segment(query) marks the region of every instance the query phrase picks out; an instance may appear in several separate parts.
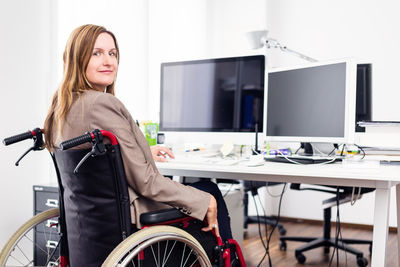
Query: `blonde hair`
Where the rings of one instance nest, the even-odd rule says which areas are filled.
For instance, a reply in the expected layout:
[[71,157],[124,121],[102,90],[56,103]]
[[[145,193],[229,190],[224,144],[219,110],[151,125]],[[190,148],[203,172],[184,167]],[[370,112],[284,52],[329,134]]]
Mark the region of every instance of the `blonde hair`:
[[[46,118],[44,126],[45,138],[45,145],[51,152],[54,146],[53,131],[56,129],[59,135],[65,122],[65,118],[73,102],[73,94],[76,93],[78,97],[88,90],[94,90],[94,88],[88,80],[86,76],[86,70],[91,57],[96,40],[101,33],[107,33],[113,37],[117,53],[117,60],[119,64],[119,50],[116,38],[113,33],[107,30],[102,26],[87,24],[76,28],[71,34],[66,45],[63,56],[64,65],[63,78],[60,86],[54,94],[51,105]],[[114,95],[114,82],[110,85],[106,87],[106,92]]]

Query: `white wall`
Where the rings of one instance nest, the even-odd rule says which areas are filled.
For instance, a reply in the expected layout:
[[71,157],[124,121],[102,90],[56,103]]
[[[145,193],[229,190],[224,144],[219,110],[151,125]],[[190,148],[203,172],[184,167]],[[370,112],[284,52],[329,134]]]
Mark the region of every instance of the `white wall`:
[[[148,120],[159,121],[160,73],[160,63],[165,62],[249,55],[261,52],[250,50],[245,38],[244,33],[251,30],[266,27],[266,8],[264,0],[254,0],[250,2],[242,0],[220,0],[216,1],[210,0],[197,0],[193,1],[177,0],[168,1],[158,0],[151,0],[149,7],[149,90]],[[254,144],[254,134],[199,133],[187,132],[183,133],[169,132],[165,135],[167,143],[184,142],[188,143],[195,142],[205,143],[210,142],[222,144],[228,139],[240,144]]]
[[[287,0],[276,1],[268,0],[267,5],[268,27],[271,36],[279,40],[288,47],[320,60],[335,58],[355,57],[365,62],[373,62],[373,120],[400,120],[400,106],[398,102],[400,95],[398,79],[398,62],[400,62],[400,54],[398,50],[400,46],[400,37],[397,33],[400,20],[397,11],[399,6],[396,0],[386,0],[378,3],[372,0],[356,0],[350,1],[340,0],[336,1],[322,0],[295,1]],[[271,59],[272,65],[286,65],[294,62],[295,58],[291,55],[285,56],[280,53]]]
[[190,1],[178,0],[162,1],[164,0],[151,0],[149,3],[149,26],[148,30],[149,36],[149,72],[148,76],[149,86],[149,95],[147,111],[147,116],[143,118],[158,122],[159,112],[160,80],[160,63],[167,62],[184,60],[188,60],[207,57],[207,44],[208,42],[206,13],[207,9],[207,1],[199,0]]
[[64,50],[66,42],[71,32],[77,27],[84,24],[95,24],[104,26],[109,30],[115,34],[119,45],[121,55],[117,81],[116,86],[116,95],[125,105],[131,113],[134,118],[146,118],[147,111],[148,83],[147,75],[148,71],[148,29],[147,25],[148,15],[148,1],[144,0],[127,1],[119,0],[115,1],[103,0],[73,0],[69,1],[58,1],[58,25],[57,38],[58,76],[60,81],[62,70],[62,54]]
[[[373,63],[373,120],[400,120],[400,106],[398,102],[400,95],[398,76],[400,57],[398,50],[400,46],[400,37],[397,33],[400,20],[398,13],[398,2],[394,0],[389,0],[378,2],[371,0],[358,0],[350,1],[340,0],[334,1],[322,0],[295,1],[287,0],[267,0],[267,8],[268,28],[271,37],[275,38],[288,47],[320,60],[348,57],[357,57],[360,61]],[[282,215],[287,216],[314,219],[321,219],[322,214],[320,202],[329,195],[310,192],[298,192],[288,191],[285,195],[282,207]],[[340,207],[341,221],[359,223],[372,224],[372,216],[371,211],[374,207],[373,194],[367,194],[362,200],[357,202],[353,208],[348,204]],[[300,59],[278,51],[269,51],[269,64],[273,66],[285,66],[301,63]],[[396,226],[395,205],[393,204],[390,211],[390,226]],[[278,204],[271,202],[270,209],[276,212]],[[392,191],[391,203],[395,203],[395,191]],[[375,140],[375,144],[380,142]]]
[[[1,86],[2,93],[0,109],[0,139],[38,127],[42,127],[47,108],[49,88],[54,87],[53,72],[54,63],[52,57],[54,49],[50,46],[54,38],[52,9],[52,1],[30,1],[17,0],[13,1],[3,1],[0,11],[0,29],[1,35],[0,50],[2,54],[0,68]],[[0,199],[0,210],[2,219],[0,221],[0,247],[2,247],[11,234],[25,221],[33,215],[33,193],[32,185],[43,182],[48,182],[51,160],[47,152],[32,152],[22,161],[19,167],[14,166],[15,161],[31,145],[31,141],[25,141],[19,144],[8,147],[0,145],[0,186],[1,190]]]

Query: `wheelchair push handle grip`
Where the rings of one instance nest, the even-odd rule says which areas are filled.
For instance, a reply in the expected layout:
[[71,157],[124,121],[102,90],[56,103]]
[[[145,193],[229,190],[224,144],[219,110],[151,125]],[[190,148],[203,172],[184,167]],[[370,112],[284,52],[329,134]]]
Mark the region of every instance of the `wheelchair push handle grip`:
[[36,134],[34,129],[33,131],[29,131],[19,134],[6,138],[3,140],[3,144],[7,146],[27,139],[32,139]]
[[92,134],[90,133],[86,133],[86,134],[79,136],[69,140],[65,141],[60,144],[60,149],[62,150],[66,150],[79,145],[92,141]]

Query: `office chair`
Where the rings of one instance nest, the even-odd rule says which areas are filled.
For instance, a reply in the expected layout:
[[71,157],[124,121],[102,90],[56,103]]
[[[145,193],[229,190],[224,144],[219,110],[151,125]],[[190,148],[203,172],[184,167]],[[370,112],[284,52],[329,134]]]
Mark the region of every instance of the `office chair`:
[[[295,250],[295,256],[298,262],[302,264],[306,261],[306,257],[304,256],[303,252],[320,247],[324,247],[324,253],[329,253],[330,247],[336,247],[336,242],[335,237],[331,238],[331,207],[336,206],[337,204],[337,197],[339,197],[339,205],[351,201],[353,193],[353,187],[339,187],[339,194],[337,194],[336,186],[326,186],[331,189],[309,188],[305,187],[301,188],[301,184],[291,184],[291,189],[298,190],[311,190],[335,194],[334,197],[327,199],[322,202],[324,207],[323,214],[324,218],[323,223],[323,237],[296,237],[290,236],[280,237],[280,250],[286,250],[287,246],[286,241],[306,242],[306,244],[300,247]],[[340,239],[337,244],[337,248],[356,255],[357,259],[357,265],[360,267],[366,267],[369,261],[364,257],[362,252],[347,245],[350,244],[365,244],[369,245],[369,251],[372,252],[372,241],[355,239]],[[355,188],[354,196],[360,195],[376,190],[373,188]]]
[[247,229],[249,223],[258,223],[259,220],[261,224],[267,224],[273,226],[277,225],[278,229],[278,230],[281,235],[285,235],[286,234],[286,230],[283,226],[282,224],[277,223],[276,219],[272,217],[268,216],[259,216],[257,219],[257,216],[249,216],[248,213],[248,209],[249,199],[248,192],[252,192],[250,193],[255,197],[258,193],[258,189],[265,186],[272,186],[277,185],[283,183],[273,182],[248,181],[243,181],[244,197],[243,201],[244,203],[244,228]]

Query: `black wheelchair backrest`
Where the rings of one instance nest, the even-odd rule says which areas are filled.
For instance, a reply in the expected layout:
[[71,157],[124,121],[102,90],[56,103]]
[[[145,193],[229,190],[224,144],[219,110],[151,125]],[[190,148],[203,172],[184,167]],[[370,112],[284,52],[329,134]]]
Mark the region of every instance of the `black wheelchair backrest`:
[[69,258],[71,266],[100,266],[109,254],[123,239],[129,235],[131,230],[130,205],[126,180],[118,145],[108,145],[106,153],[93,157],[89,157],[80,167],[78,172],[74,174],[74,169],[81,160],[91,150],[70,150],[66,151],[58,150],[54,152],[63,191],[63,199],[69,251]]

